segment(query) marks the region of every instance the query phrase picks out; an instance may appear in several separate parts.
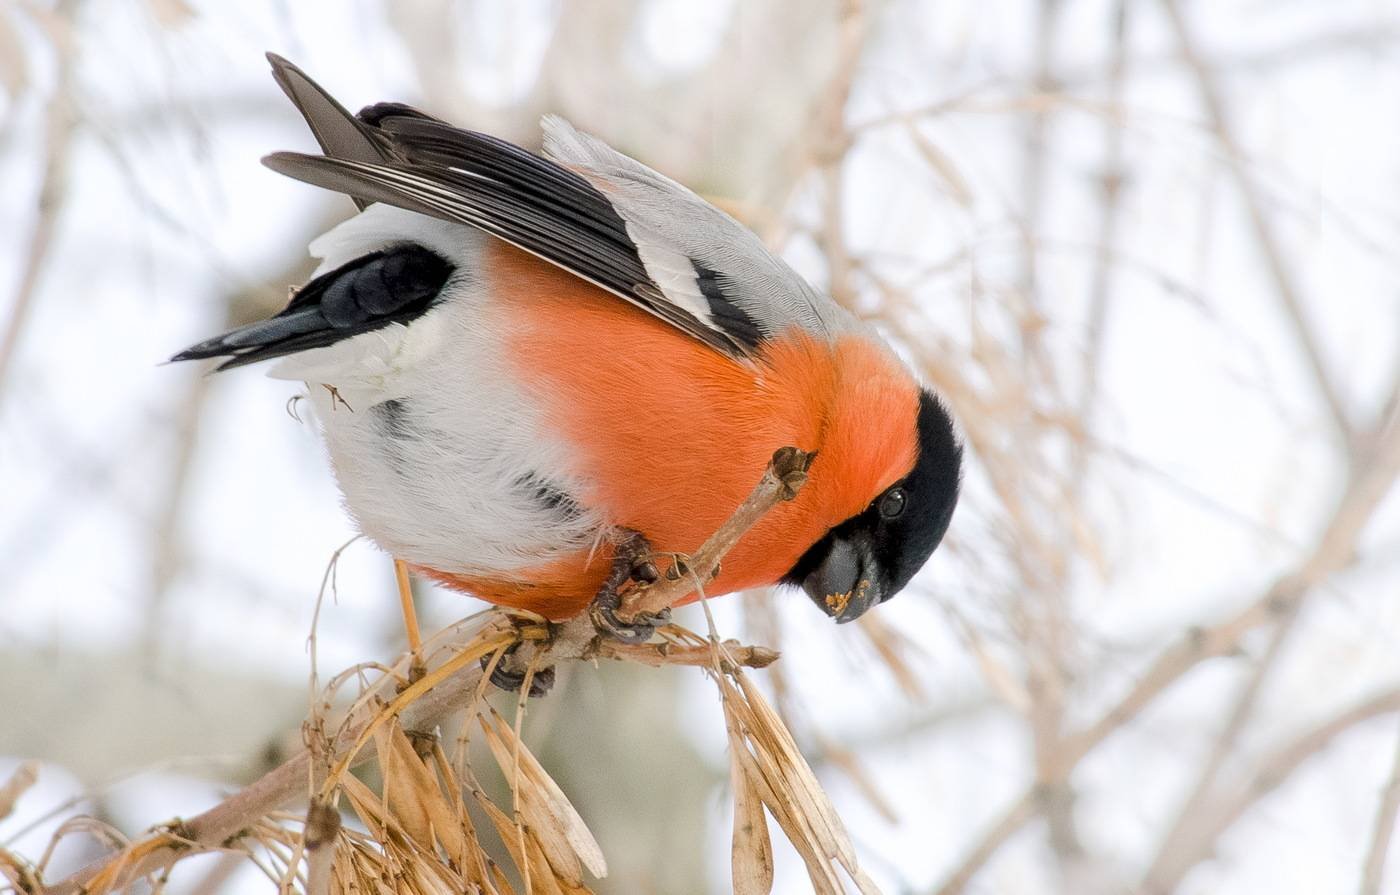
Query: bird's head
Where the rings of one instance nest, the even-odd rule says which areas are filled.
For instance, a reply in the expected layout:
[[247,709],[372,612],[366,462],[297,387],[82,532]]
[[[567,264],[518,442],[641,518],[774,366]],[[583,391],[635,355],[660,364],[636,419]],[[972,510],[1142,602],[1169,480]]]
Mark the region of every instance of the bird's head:
[[937,398],[927,391],[921,391],[917,416],[918,455],[909,473],[879,494],[861,512],[830,529],[816,544],[806,551],[782,581],[802,587],[818,607],[841,624],[854,620],[872,607],[891,598],[909,582],[941,542],[950,522],[959,493],[962,448],[955,434],[951,418]]

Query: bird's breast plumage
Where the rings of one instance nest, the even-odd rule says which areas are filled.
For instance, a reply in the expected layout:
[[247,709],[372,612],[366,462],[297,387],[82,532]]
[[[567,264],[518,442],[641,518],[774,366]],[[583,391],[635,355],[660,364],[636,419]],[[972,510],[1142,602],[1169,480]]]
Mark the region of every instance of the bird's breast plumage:
[[[858,333],[826,341],[796,329],[766,342],[752,363],[727,357],[612,296],[508,246],[496,243],[488,247],[484,272],[497,319],[508,320],[506,338],[515,376],[553,438],[568,446],[566,478],[579,484],[578,500],[612,524],[642,531],[659,551],[691,552],[723,523],[755,485],[773,451],[787,444],[819,452],[809,484],[795,501],[775,508],[729,556],[711,590],[718,594],[776,582],[826,530],[864,509],[875,496],[910,470],[917,452],[912,422],[918,403],[917,384],[883,345]],[[568,609],[581,609],[591,597],[608,557],[596,551],[579,559],[577,590]],[[560,579],[558,563],[541,568],[542,578]]]

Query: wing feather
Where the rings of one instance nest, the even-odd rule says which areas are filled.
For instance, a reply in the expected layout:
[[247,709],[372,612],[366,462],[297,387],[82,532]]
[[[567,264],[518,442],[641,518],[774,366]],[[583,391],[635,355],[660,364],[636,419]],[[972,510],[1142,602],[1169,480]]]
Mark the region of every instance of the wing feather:
[[762,340],[797,325],[817,335],[829,335],[849,317],[766,250],[755,235],[687,189],[553,117],[545,119],[548,157],[537,155],[499,138],[458,128],[406,106],[389,102],[367,107],[355,117],[294,65],[269,53],[275,77],[306,120],[325,156],[280,152],[265,157],[264,164],[284,175],[351,196],[361,209],[373,201],[476,227],[614,294],[732,357],[746,359],[761,347]]

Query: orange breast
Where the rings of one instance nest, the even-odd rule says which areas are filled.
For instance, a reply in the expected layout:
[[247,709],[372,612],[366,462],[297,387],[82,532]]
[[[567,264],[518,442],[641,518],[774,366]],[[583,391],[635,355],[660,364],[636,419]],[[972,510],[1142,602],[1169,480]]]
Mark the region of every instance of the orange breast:
[[[771,511],[725,559],[722,574],[707,591],[712,595],[774,583],[831,527],[864,509],[875,496],[911,469],[916,452],[917,385],[887,352],[863,337],[849,336],[831,344],[794,331],[770,343],[752,366],[730,359],[620,299],[499,242],[489,251],[488,275],[521,380],[543,406],[556,434],[572,446],[572,475],[586,485],[577,497],[616,525],[641,531],[659,551],[691,552],[725,521],[757,482],[774,450],[787,444],[818,452],[808,484],[796,499]],[[434,576],[493,602],[527,608],[555,619],[570,616],[587,605],[606,571],[611,552],[606,549],[550,564],[509,583]]]

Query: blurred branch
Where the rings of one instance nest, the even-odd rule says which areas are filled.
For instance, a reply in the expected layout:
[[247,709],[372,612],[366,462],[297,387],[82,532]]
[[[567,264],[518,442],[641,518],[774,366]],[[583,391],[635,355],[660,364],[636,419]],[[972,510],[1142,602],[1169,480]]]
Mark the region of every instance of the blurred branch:
[[151,574],[142,621],[143,627],[139,651],[153,667],[162,653],[170,589],[178,575],[186,555],[180,535],[183,509],[191,471],[197,452],[197,424],[212,386],[213,378],[198,371],[185,371],[187,379],[171,433],[174,440],[174,457],[167,467],[166,488],[157,516],[150,528],[150,564]]
[[56,81],[46,111],[43,155],[44,159],[37,204],[37,217],[31,232],[9,318],[0,337],[0,401],[8,391],[6,382],[31,313],[40,281],[49,258],[57,228],[57,218],[63,207],[67,183],[69,153],[76,128],[75,77],[78,49],[74,25],[79,0],[59,0],[52,13],[41,18],[56,55]]
[[1366,863],[1361,875],[1361,895],[1380,895],[1380,883],[1385,878],[1386,854],[1390,852],[1390,841],[1396,828],[1396,814],[1400,814],[1400,737],[1396,737],[1396,754],[1386,787],[1380,793],[1380,804],[1376,806],[1376,820],[1371,833],[1371,846],[1366,852]]
[[[1102,138],[1104,155],[1100,180],[1099,231],[1094,247],[1094,269],[1091,287],[1081,388],[1078,401],[1078,422],[1086,433],[1093,432],[1095,411],[1099,396],[1104,336],[1108,320],[1110,287],[1115,269],[1125,173],[1123,116],[1123,95],[1127,55],[1127,0],[1118,0],[1112,13],[1113,49],[1109,69],[1107,91],[1108,112],[1103,118]],[[1071,491],[1082,502],[1084,495],[1083,481],[1089,454],[1089,441],[1086,437],[1077,443],[1068,480]]]
[[[1040,596],[1044,596],[1044,614],[1026,627],[1034,646],[1027,652],[1025,689],[1032,697],[1027,704],[1027,716],[1034,754],[1037,785],[1035,800],[1046,821],[1049,844],[1062,880],[1067,881],[1084,853],[1075,818],[1076,794],[1057,754],[1063,734],[1065,704],[1068,694],[1068,642],[1069,613],[1066,590],[1074,535],[1070,521],[1080,513],[1077,506],[1065,515],[1054,549],[1061,559],[1044,567]],[[1053,105],[1038,105],[1028,120],[1021,174],[1026,234],[1021,250],[1020,298],[1024,305],[1018,331],[1025,365],[1034,367],[1052,388],[1055,378],[1044,340],[1044,316],[1038,238],[1043,229],[1046,199]],[[1064,5],[1062,0],[1041,0],[1035,5],[1037,20],[1031,30],[1034,75],[1029,89],[1035,94],[1051,94],[1060,90],[1056,71],[1055,42]],[[1020,428],[1039,426],[1030,413],[1020,422]],[[1028,574],[1026,583],[1033,588],[1037,577]],[[1028,444],[1035,436],[1027,430],[1022,434]]]
[[1232,794],[1217,801],[1210,812],[1199,818],[1189,843],[1183,843],[1145,878],[1141,888],[1142,895],[1168,895],[1176,889],[1187,872],[1208,854],[1215,841],[1253,805],[1284,783],[1305,761],[1324,749],[1338,735],[1363,722],[1379,716],[1400,711],[1400,688],[1389,690],[1340,712],[1281,745],[1260,760],[1246,782]]
[[1355,428],[1325,360],[1315,330],[1306,317],[1303,297],[1266,212],[1264,200],[1244,163],[1244,156],[1232,128],[1222,91],[1214,74],[1204,63],[1176,0],[1162,0],[1183,59],[1193,75],[1211,127],[1220,146],[1228,169],[1247,211],[1257,244],[1263,256],[1279,300],[1311,370],[1315,385],[1329,412],[1336,430],[1349,453],[1355,454]]
[[1202,813],[1206,811],[1220,772],[1235,748],[1250,719],[1259,695],[1276,666],[1284,644],[1300,619],[1301,600],[1291,603],[1284,609],[1263,655],[1256,663],[1248,680],[1239,693],[1222,730],[1197,774],[1195,782],[1179,808],[1175,820],[1161,840],[1145,877],[1151,880],[1164,871],[1199,833]]
[[1243,635],[1285,612],[1319,582],[1352,564],[1357,539],[1400,472],[1400,427],[1394,428],[1372,464],[1354,475],[1310,554],[1290,573],[1280,576],[1261,596],[1231,618],[1210,627],[1191,629],[1180,643],[1164,652],[1117,705],[1085,730],[1071,738],[1069,753],[1075,761],[1137,714],[1165,690],[1203,660],[1235,651]]
[[[1353,563],[1357,539],[1400,472],[1400,424],[1389,429],[1368,466],[1354,470],[1348,485],[1311,552],[1292,571],[1279,577],[1267,590],[1235,615],[1213,626],[1189,630],[1181,641],[1161,654],[1123,697],[1095,723],[1065,738],[1056,753],[1062,765],[1055,773],[1066,778],[1082,759],[1141,712],[1204,660],[1236,651],[1246,633],[1283,615],[1294,613],[1308,592],[1328,577]],[[1038,781],[1021,794],[938,889],[939,895],[953,895],[962,891],[987,859],[1037,812],[1024,807],[1037,805]]]
[[963,857],[961,863],[937,888],[936,895],[957,895],[963,891],[990,858],[1026,824],[1036,815],[1040,805],[1037,795],[1037,787],[1033,786],[1023,792],[1001,815]]
[[828,291],[837,302],[849,308],[855,308],[856,291],[851,281],[852,261],[846,239],[844,189],[845,158],[852,141],[846,122],[846,109],[855,80],[856,69],[865,47],[867,19],[862,0],[846,0],[842,6],[839,31],[839,47],[835,72],[826,87],[814,117],[813,158],[820,171],[824,197],[820,242],[828,267]]
[[1395,756],[1389,779],[1382,791],[1375,818],[1371,840],[1365,861],[1359,895],[1379,895],[1387,858],[1400,807],[1400,736],[1396,738]]

